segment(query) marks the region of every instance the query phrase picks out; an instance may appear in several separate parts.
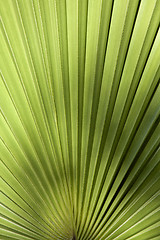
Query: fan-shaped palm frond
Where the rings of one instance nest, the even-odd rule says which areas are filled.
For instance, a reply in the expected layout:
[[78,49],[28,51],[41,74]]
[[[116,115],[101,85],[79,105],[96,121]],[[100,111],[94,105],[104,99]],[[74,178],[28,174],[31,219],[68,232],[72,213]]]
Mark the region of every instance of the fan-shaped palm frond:
[[0,79],[0,185],[1,191],[0,204],[0,239],[35,240],[55,239],[104,240],[145,240],[149,239],[156,240],[160,239],[160,0],[0,0],[0,66],[1,70]]

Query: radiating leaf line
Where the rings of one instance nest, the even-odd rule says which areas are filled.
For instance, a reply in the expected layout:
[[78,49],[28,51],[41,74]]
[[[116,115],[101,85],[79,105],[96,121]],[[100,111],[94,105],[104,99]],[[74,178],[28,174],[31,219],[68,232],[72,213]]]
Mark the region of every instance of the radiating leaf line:
[[[16,193],[25,203],[26,204],[28,205],[32,212],[33,210],[38,216],[37,215],[35,219],[34,217],[35,221],[37,217],[39,217],[46,223],[47,223],[48,227],[49,225],[48,226],[49,223],[46,222],[46,218],[45,221],[44,221],[44,217],[43,219],[36,210],[35,212],[35,208],[34,210],[31,205],[27,202],[28,200],[27,198],[27,201],[17,193]],[[46,215],[48,213],[44,212],[43,211],[43,215]],[[47,217],[47,221],[48,221],[49,217],[49,214]],[[42,212],[42,210],[39,206],[39,210],[41,210]],[[14,191],[15,191],[13,188],[11,189]],[[32,205],[35,207],[33,204],[33,203],[32,201]],[[53,225],[50,225],[50,229],[51,227]],[[55,217],[55,221],[56,223],[56,219]],[[30,215],[31,217],[33,216],[31,215]],[[56,212],[56,209],[55,210]]]
[[160,235],[159,199],[160,187],[160,97],[160,20],[159,16],[160,8],[160,0],[96,0],[22,0],[5,0],[0,3],[0,136],[0,189],[1,193],[0,202],[0,239],[24,239],[29,240],[53,239],[70,240],[127,239],[158,240]]
[[[41,93],[40,93],[42,101],[43,101],[43,98]],[[44,106],[44,110],[45,112],[45,108]],[[46,118],[44,117],[44,119],[48,119]],[[40,91],[40,86],[39,89]],[[48,134],[50,135],[49,132]],[[19,12],[20,12],[20,11],[19,10]],[[24,31],[25,31],[25,30],[24,29]],[[38,83],[38,82],[37,81],[37,83]],[[51,149],[52,149],[52,148],[51,147]],[[52,170],[52,167],[51,168]]]
[[[123,211],[124,206],[121,211],[122,211],[122,213],[120,212],[117,214],[119,215],[118,218],[113,221],[112,221],[111,225],[114,224],[116,224],[119,220],[119,219],[125,215],[130,209],[132,207],[141,199],[144,195],[145,194],[150,190],[151,190],[151,189],[154,185],[155,184],[158,182],[159,182],[159,177],[158,175],[156,179],[155,177],[155,181],[154,179],[152,184],[149,183],[140,196],[136,197],[135,201],[133,203],[132,201],[130,205],[128,205],[127,209],[126,206],[124,210]],[[110,229],[110,225],[109,223],[109,227]]]

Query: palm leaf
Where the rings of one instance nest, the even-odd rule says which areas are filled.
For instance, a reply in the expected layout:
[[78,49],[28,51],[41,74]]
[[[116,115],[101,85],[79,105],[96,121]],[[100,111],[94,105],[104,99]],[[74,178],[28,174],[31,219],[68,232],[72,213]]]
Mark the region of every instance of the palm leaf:
[[115,239],[160,240],[160,86],[160,0],[154,0],[44,0],[1,0],[0,5],[1,20],[0,25],[0,168],[1,179],[0,184],[1,192],[0,203],[0,239],[33,239],[37,240],[50,239],[97,239],[108,240]]

